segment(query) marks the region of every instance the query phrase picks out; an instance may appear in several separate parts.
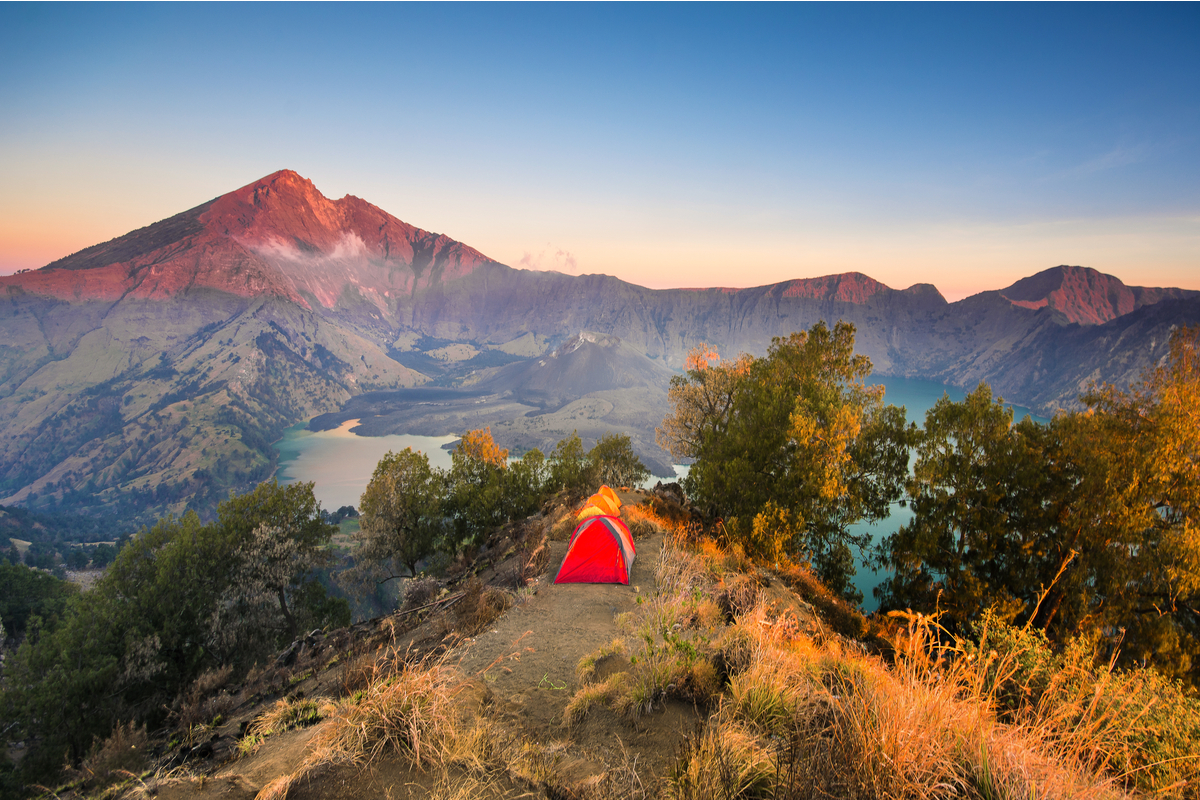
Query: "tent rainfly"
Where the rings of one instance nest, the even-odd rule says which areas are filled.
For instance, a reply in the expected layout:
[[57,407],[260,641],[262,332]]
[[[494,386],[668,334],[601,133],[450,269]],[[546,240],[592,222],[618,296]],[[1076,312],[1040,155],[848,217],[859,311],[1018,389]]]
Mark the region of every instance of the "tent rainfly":
[[608,486],[602,486],[598,492],[590,496],[583,507],[577,515],[577,520],[582,520],[588,517],[600,514],[611,516],[618,516],[621,502],[614,492]]
[[617,516],[593,516],[586,519],[577,526],[572,534],[564,560],[556,576],[555,583],[619,583],[628,585],[631,570],[635,557],[635,549],[630,531]]

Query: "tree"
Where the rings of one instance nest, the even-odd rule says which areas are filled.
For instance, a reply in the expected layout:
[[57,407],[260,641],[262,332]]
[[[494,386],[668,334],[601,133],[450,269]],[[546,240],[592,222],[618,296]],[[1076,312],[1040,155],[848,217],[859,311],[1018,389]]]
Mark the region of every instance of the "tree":
[[1085,531],[1078,547],[1081,555],[1067,568],[1074,585],[1081,579],[1094,586],[1097,597],[1088,608],[1073,608],[1063,599],[1062,623],[1069,626],[1098,623],[1126,629],[1122,649],[1126,660],[1155,662],[1169,675],[1200,683],[1200,326],[1174,330],[1167,359],[1157,367],[1147,370],[1138,383],[1124,391],[1108,385],[1097,386],[1082,397],[1090,412],[1072,416],[1072,442],[1085,475],[1075,513],[1076,525]]
[[447,478],[445,509],[453,524],[455,548],[476,543],[491,530],[507,521],[508,514],[504,504],[504,475],[507,470],[507,451],[495,445],[489,428],[466,432],[451,455],[452,465]]
[[588,453],[587,458],[589,467],[599,482],[607,485],[632,487],[637,486],[647,479],[650,473],[633,450],[630,436],[623,434],[605,433]]
[[884,608],[911,607],[927,610],[940,606],[961,630],[987,610],[1006,623],[1027,619],[1037,604],[1039,591],[1054,582],[1054,566],[1064,555],[1055,544],[1055,528],[1077,473],[1061,445],[1059,428],[1044,428],[1029,420],[1013,425],[1013,412],[982,383],[959,403],[944,397],[926,413],[925,426],[916,439],[916,461],[908,488],[913,520],[886,539],[880,563],[893,573],[876,591]]
[[67,566],[73,570],[81,570],[86,568],[90,560],[87,554],[79,547],[72,548],[65,559]]
[[380,583],[403,576],[402,566],[409,576],[415,576],[418,563],[433,553],[438,539],[443,533],[442,502],[443,478],[431,468],[427,456],[407,448],[399,453],[388,452],[378,464],[360,502],[360,529],[354,536],[358,546],[354,554],[355,566],[344,574],[343,580],[356,588],[358,594],[368,594]]
[[[6,667],[3,700],[5,718],[17,721],[14,736],[36,743],[21,765],[32,773],[60,768],[64,752],[71,761],[81,758],[96,736],[105,736],[119,719],[138,719],[153,725],[162,724],[167,704],[204,670],[227,664],[245,667],[306,624],[349,623],[348,606],[328,599],[312,568],[324,558],[332,527],[324,523],[310,484],[282,487],[272,482],[220,505],[218,522],[205,525],[194,512],[162,519],[127,542],[94,588],[71,602],[58,625],[51,630],[32,614],[27,640]],[[255,624],[238,618],[246,610]]]
[[262,522],[241,547],[237,570],[219,600],[211,618],[210,629],[214,649],[228,655],[237,652],[239,660],[248,661],[252,655],[267,656],[285,642],[294,641],[300,632],[329,624],[340,627],[350,623],[349,607],[346,601],[327,597],[323,586],[310,578],[328,560],[326,551],[306,548],[288,532]]
[[684,487],[711,518],[723,518],[728,534],[743,543],[763,539],[764,531],[754,531],[754,520],[784,519],[795,537],[786,550],[810,559],[819,576],[833,589],[853,597],[857,594],[849,582],[854,570],[851,546],[867,544],[849,533],[850,524],[881,519],[901,495],[906,468],[909,431],[904,424],[903,410],[882,405],[882,387],[866,387],[864,380],[871,370],[870,359],[854,353],[854,326],[840,321],[831,331],[821,322],[808,331],[774,339],[766,358],[743,357],[723,365],[715,354],[700,347],[689,356],[687,373],[672,379],[670,394],[674,410],[658,431],[658,441],[677,457],[695,459]]
[[581,441],[576,431],[572,435],[561,440],[556,444],[550,455],[550,487],[555,492],[565,490],[578,494],[589,492],[596,482]]
[[102,543],[94,548],[91,555],[91,562],[94,568],[103,568],[109,565],[115,559],[117,551],[112,544]]
[[916,516],[885,545],[885,563],[896,571],[882,595],[883,606],[930,610],[939,605],[960,628],[990,607],[1002,618],[1042,629],[1059,642],[1081,635],[1108,637],[1126,663],[1151,663],[1170,676],[1200,682],[1200,357],[1200,329],[1181,328],[1172,335],[1169,357],[1127,390],[1098,385],[1082,397],[1089,410],[1058,415],[1049,425],[1011,424],[1011,416],[983,385],[961,403],[940,402],[928,415],[909,492]]
[[214,526],[205,526],[193,512],[181,518],[166,518],[133,539],[94,587],[72,604],[60,625],[50,632],[34,625],[7,672],[4,699],[7,713],[18,723],[19,736],[36,742],[22,768],[41,774],[61,767],[64,752],[71,761],[81,758],[96,736],[106,736],[119,718],[141,718],[162,722],[164,706],[205,668],[214,664],[210,650],[207,621],[227,577],[227,552]]
[[[273,480],[261,483],[250,493],[233,497],[218,506],[218,527],[228,542],[238,577],[222,599],[222,605],[269,593],[273,598],[276,611],[278,638],[273,644],[281,645],[294,640],[303,625],[321,626],[342,621],[348,612],[330,602],[314,571],[329,561],[328,546],[338,527],[327,522],[313,491],[313,482],[282,485]],[[264,537],[276,537],[277,542],[266,541]]]
[[43,630],[53,630],[66,612],[70,600],[78,594],[78,588],[74,585],[19,563],[0,559],[0,616],[6,623],[8,635],[19,641],[23,637],[32,617],[40,618],[39,627]]
[[545,457],[538,449],[534,448],[526,453],[518,460],[509,465],[503,476],[503,502],[511,518],[521,518],[536,512],[542,504],[550,477],[549,465]]
[[707,438],[724,436],[733,415],[736,398],[754,362],[753,357],[744,354],[735,361],[722,363],[720,355],[703,343],[692,350],[685,359],[685,375],[672,377],[668,396],[673,408],[672,412],[656,431],[656,442],[680,461],[699,458]]

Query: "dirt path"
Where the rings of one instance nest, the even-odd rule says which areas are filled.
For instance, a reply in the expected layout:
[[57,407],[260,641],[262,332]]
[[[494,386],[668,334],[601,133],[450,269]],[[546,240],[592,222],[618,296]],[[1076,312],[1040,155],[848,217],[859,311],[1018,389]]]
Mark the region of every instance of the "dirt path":
[[581,658],[610,643],[618,634],[617,615],[636,609],[639,595],[652,596],[655,590],[654,571],[664,540],[660,534],[636,542],[637,554],[629,585],[579,584],[553,584],[554,577],[566,552],[567,542],[551,542],[550,569],[532,586],[538,591],[467,645],[459,663],[464,673],[485,683],[492,695],[492,711],[504,725],[523,734],[528,740],[558,752],[557,773],[569,782],[582,781],[618,767],[636,764],[643,777],[660,778],[686,735],[693,732],[701,715],[690,705],[672,702],[637,721],[628,720],[603,707],[592,711],[585,721],[570,728],[563,723],[565,707],[579,686],[574,670]]
[[466,675],[483,680],[493,694],[500,717],[547,741],[566,737],[567,731],[561,724],[567,701],[578,687],[574,669],[582,657],[608,643],[617,635],[616,615],[635,609],[639,592],[654,592],[654,565],[662,545],[661,535],[636,542],[637,553],[629,585],[581,584],[553,584],[553,580],[566,551],[567,542],[551,542],[549,570],[531,586],[537,593],[512,608],[487,631],[466,644],[459,664]]

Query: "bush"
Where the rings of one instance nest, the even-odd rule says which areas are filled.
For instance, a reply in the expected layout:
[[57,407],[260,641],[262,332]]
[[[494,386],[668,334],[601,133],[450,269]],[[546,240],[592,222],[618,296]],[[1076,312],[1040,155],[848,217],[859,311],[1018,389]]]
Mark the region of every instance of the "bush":
[[1128,788],[1152,792],[1200,780],[1200,701],[1186,693],[1179,682],[1168,680],[1151,668],[1115,670],[1116,655],[1101,661],[1095,640],[1075,639],[1056,652],[1040,630],[1011,627],[987,611],[971,629],[976,641],[963,641],[960,656],[971,664],[977,693],[996,708],[1001,718],[1036,730],[1065,759],[1073,759],[1095,770],[1106,769],[1119,775]]
[[420,576],[410,579],[405,585],[402,609],[407,611],[422,607],[433,601],[439,594],[442,588],[440,582],[434,578],[427,576]]
[[135,727],[132,721],[124,724],[118,724],[107,738],[102,741],[97,739],[82,762],[80,770],[89,786],[95,787],[107,785],[123,778],[123,773],[138,774],[146,768],[149,754],[149,740],[145,725]]
[[478,578],[473,576],[468,581],[464,590],[464,596],[454,607],[457,632],[464,636],[473,636],[480,632],[501,615],[511,606],[512,601],[510,596],[501,590],[483,584]]
[[648,478],[650,473],[633,450],[630,437],[625,434],[605,433],[589,452],[587,458],[590,470],[600,483],[618,487],[636,487]]

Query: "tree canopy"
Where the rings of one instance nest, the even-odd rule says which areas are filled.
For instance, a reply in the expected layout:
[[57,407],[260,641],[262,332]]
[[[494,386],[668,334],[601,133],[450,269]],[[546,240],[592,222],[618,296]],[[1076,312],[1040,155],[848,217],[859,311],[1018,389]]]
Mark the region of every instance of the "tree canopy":
[[415,575],[419,562],[433,553],[439,537],[444,533],[441,504],[445,478],[432,468],[426,455],[407,448],[399,453],[389,452],[377,465],[360,502],[360,530],[354,535],[359,547],[355,554],[356,565],[345,576],[364,587],[402,576],[401,567],[411,576]]
[[1126,390],[1108,385],[1095,386],[1083,396],[1086,411],[1061,413],[1045,426],[1026,421],[1014,426],[1011,415],[983,384],[959,404],[945,399],[929,411],[917,447],[917,459],[908,489],[915,517],[886,542],[882,562],[894,575],[880,590],[883,608],[941,609],[961,628],[989,608],[1002,619],[1041,628],[1058,640],[1080,635],[1104,635],[1128,663],[1153,663],[1169,675],[1195,681],[1200,677],[1200,364],[1200,328],[1175,330],[1167,359]]
[[[702,346],[689,355],[685,375],[673,377],[669,396],[674,408],[658,431],[658,442],[678,458],[695,459],[684,488],[712,518],[722,518],[731,536],[745,544],[790,552],[808,558],[829,587],[852,596],[856,593],[849,581],[854,572],[851,545],[864,544],[849,532],[853,523],[886,518],[891,504],[901,496],[907,464],[908,431],[902,409],[882,405],[883,388],[864,384],[872,368],[869,359],[854,352],[854,326],[840,321],[831,331],[823,322],[785,338],[775,338],[765,358],[745,356],[723,364],[715,353]],[[776,531],[786,531],[786,543],[762,534],[769,520]]]
[[589,467],[593,474],[595,482],[612,486],[636,487],[651,474],[633,450],[631,439],[628,435],[608,432],[603,435],[588,453],[587,458]]
[[80,758],[95,737],[107,735],[119,718],[160,722],[170,701],[203,671],[227,664],[242,669],[291,640],[301,627],[349,624],[346,602],[328,599],[313,570],[323,560],[333,527],[324,523],[310,483],[281,486],[271,481],[220,506],[218,522],[205,524],[194,512],[164,519],[130,539],[93,589],[71,600],[56,628],[32,625],[25,642],[5,665],[2,716],[16,723],[6,734],[37,743],[23,763],[31,774],[61,766],[64,753],[72,760]]

